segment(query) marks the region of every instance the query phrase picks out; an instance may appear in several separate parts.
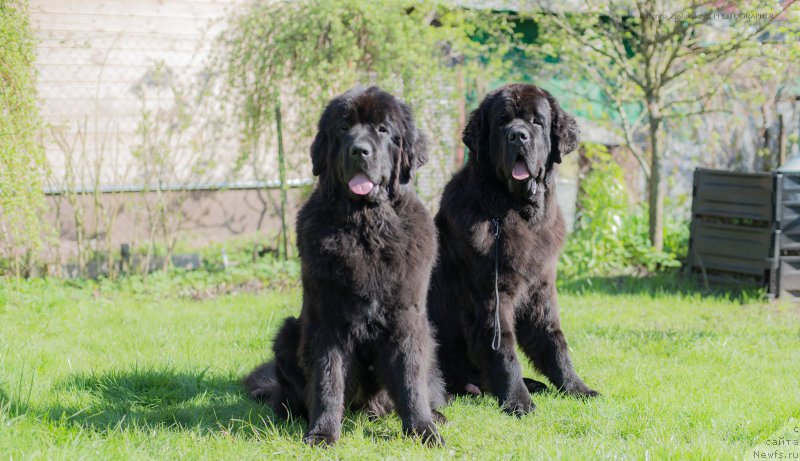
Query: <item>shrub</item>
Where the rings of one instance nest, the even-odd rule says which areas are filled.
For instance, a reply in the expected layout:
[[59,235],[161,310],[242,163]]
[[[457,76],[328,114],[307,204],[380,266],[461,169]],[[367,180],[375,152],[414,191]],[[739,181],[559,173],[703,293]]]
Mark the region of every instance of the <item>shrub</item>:
[[3,242],[2,254],[9,263],[5,267],[0,263],[0,272],[9,271],[19,276],[23,266],[21,258],[25,251],[32,255],[40,247],[41,227],[40,218],[44,203],[42,184],[44,165],[44,154],[38,131],[41,125],[37,107],[35,79],[33,64],[35,57],[35,41],[29,22],[26,2],[19,0],[0,0],[0,111],[2,118],[0,125],[0,238]]
[[281,138],[286,147],[285,165],[305,164],[317,117],[330,98],[356,84],[376,84],[402,98],[414,109],[418,124],[431,140],[430,164],[418,174],[417,187],[423,200],[433,204],[438,193],[425,185],[448,175],[452,167],[452,152],[460,143],[458,122],[460,101],[465,91],[483,87],[512,68],[512,62],[503,58],[516,37],[507,13],[457,8],[444,2],[404,0],[257,0],[247,4],[231,21],[218,43],[211,73],[220,76],[223,96],[239,132],[242,149],[239,163],[243,165],[270,149],[279,152],[277,119],[282,119]]
[[575,231],[568,237],[560,267],[561,272],[569,276],[591,276],[617,273],[653,271],[665,268],[680,266],[679,258],[685,255],[688,239],[688,225],[678,217],[669,214],[665,220],[665,246],[663,251],[655,250],[650,243],[648,235],[648,216],[646,204],[631,205],[622,170],[603,146],[586,145],[586,154],[592,163],[591,171],[581,182],[579,198],[579,209]]

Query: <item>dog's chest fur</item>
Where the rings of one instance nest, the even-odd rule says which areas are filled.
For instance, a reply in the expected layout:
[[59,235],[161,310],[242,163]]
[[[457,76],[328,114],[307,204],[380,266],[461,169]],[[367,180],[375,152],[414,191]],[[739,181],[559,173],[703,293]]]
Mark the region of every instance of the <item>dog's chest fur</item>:
[[390,304],[407,295],[402,291],[413,291],[417,288],[407,282],[419,271],[431,267],[435,252],[435,229],[430,217],[421,206],[405,203],[398,206],[382,205],[378,207],[358,209],[346,214],[329,212],[322,210],[306,215],[303,221],[308,225],[316,227],[314,232],[305,232],[298,227],[298,240],[306,282],[319,283],[349,297],[360,306],[357,310],[365,313],[373,311],[376,304],[381,305]]
[[408,237],[396,214],[375,219],[358,219],[334,228],[320,239],[319,256],[339,263],[337,271],[350,289],[364,297],[372,298],[385,290],[387,281],[398,281],[405,271],[403,260],[403,249],[408,243]]
[[[459,206],[446,210],[450,231],[456,233],[450,238],[445,237],[444,245],[452,245],[448,253],[448,259],[462,260],[464,267],[474,268],[468,271],[455,270],[464,278],[460,282],[466,290],[481,286],[482,298],[493,299],[495,272],[495,258],[497,258],[499,292],[508,294],[513,300],[514,309],[520,307],[522,302],[550,283],[554,283],[557,260],[564,237],[564,226],[563,219],[554,200],[545,200],[546,206],[553,207],[540,215],[545,219],[532,219],[524,213],[508,208],[493,215],[484,210]],[[499,224],[499,238],[495,238],[496,227],[493,221],[496,217]]]
[[556,223],[537,223],[531,224],[512,211],[506,214],[500,225],[500,236],[499,240],[501,251],[500,267],[503,274],[510,273],[515,273],[524,280],[540,274],[542,266],[557,258],[563,239],[560,232],[555,229]]

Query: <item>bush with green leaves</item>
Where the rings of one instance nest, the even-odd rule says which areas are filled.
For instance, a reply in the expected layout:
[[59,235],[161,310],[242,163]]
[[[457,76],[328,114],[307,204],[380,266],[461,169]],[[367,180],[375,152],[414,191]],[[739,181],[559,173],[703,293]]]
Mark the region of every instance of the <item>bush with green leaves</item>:
[[41,244],[41,227],[40,218],[44,203],[42,181],[45,162],[39,131],[41,124],[37,106],[35,73],[33,67],[35,56],[35,39],[29,23],[27,3],[23,0],[0,0],[0,112],[2,116],[0,120],[0,238],[4,244],[0,252],[0,273],[7,272],[18,275],[24,270],[23,256],[34,254]]
[[512,62],[503,58],[516,36],[507,15],[490,11],[463,9],[437,1],[355,0],[257,0],[243,8],[231,21],[219,41],[213,65],[214,74],[221,77],[222,99],[231,105],[242,147],[241,163],[265,150],[277,151],[277,118],[283,119],[282,135],[288,167],[307,164],[307,153],[315,123],[327,101],[356,84],[376,84],[404,99],[414,109],[418,124],[431,136],[431,165],[421,171],[422,176],[437,173],[446,178],[453,166],[454,151],[459,142],[459,104],[467,90],[482,87],[511,70]]
[[646,205],[630,203],[630,192],[626,189],[623,171],[603,146],[586,144],[586,155],[591,163],[591,171],[581,182],[579,197],[579,209],[575,231],[569,235],[561,260],[560,271],[567,276],[590,276],[637,272],[652,272],[660,269],[679,267],[681,257],[685,256],[688,239],[688,224],[682,219],[668,215],[665,228],[665,250],[656,250],[650,243],[648,233],[648,215]]

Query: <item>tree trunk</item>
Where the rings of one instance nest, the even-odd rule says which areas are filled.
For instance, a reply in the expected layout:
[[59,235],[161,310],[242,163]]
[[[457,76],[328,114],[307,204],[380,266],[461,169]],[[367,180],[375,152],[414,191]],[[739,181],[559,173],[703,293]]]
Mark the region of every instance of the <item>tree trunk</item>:
[[664,147],[663,138],[663,133],[661,125],[662,119],[660,103],[657,97],[653,96],[648,98],[647,108],[649,117],[649,130],[651,157],[651,170],[648,201],[649,205],[649,236],[652,246],[659,251],[663,249],[663,221],[664,193],[661,181],[661,162]]

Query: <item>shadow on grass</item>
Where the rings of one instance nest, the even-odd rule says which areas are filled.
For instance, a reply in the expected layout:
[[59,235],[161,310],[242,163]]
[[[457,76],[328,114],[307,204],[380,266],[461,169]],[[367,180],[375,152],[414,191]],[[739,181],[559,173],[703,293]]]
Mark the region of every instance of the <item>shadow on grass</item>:
[[13,404],[11,400],[2,388],[0,388],[0,416],[7,415],[13,417],[20,413],[18,408]]
[[[76,374],[56,384],[54,391],[70,400],[84,401],[85,405],[57,405],[39,409],[36,413],[44,419],[60,424],[75,425],[100,432],[132,429],[147,430],[170,430],[233,434],[250,439],[273,438],[277,436],[300,441],[305,431],[305,422],[297,417],[289,421],[278,418],[268,407],[248,398],[238,378],[210,376],[204,371],[194,373],[148,369],[146,370],[112,371],[101,374]],[[342,430],[344,434],[356,430],[355,415],[349,411],[343,422]],[[390,438],[388,433],[369,433],[366,428],[366,435],[376,438]]]
[[303,435],[304,425],[297,421],[285,421],[278,418],[266,407],[249,399],[237,378],[212,376],[204,372],[178,372],[171,370],[133,370],[75,374],[56,384],[55,389],[61,400],[82,402],[77,405],[57,405],[41,408],[36,411],[42,418],[62,424],[70,424],[97,431],[107,431],[131,429],[164,429],[235,434],[248,438],[259,438],[280,435],[298,439]]
[[766,294],[764,290],[756,287],[754,283],[749,280],[733,281],[726,283],[718,282],[707,286],[697,276],[689,275],[681,270],[671,270],[644,276],[627,275],[578,278],[564,278],[559,280],[558,287],[561,292],[576,295],[590,294],[625,295],[648,295],[652,296],[675,295],[713,297],[725,299],[735,302],[744,303],[762,302],[766,300]]
[[29,406],[26,402],[30,401],[30,395],[24,396],[21,388],[16,390],[16,396],[12,397],[0,386],[0,417],[6,417],[15,418],[25,414],[28,412]]

